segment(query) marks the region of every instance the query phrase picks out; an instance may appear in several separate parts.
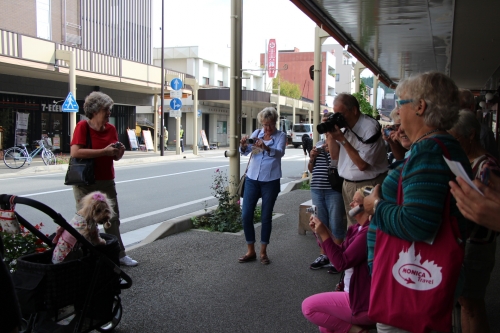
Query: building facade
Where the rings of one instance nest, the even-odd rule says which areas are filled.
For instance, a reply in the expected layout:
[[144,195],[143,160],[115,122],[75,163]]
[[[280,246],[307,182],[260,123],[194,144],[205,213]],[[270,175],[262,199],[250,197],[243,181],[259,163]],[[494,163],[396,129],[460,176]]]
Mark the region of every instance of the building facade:
[[[38,0],[5,0],[0,3],[0,8],[4,17],[0,22],[0,125],[3,130],[3,149],[24,141],[29,144],[43,137],[51,137],[55,151],[69,152],[70,137],[69,114],[62,111],[61,106],[69,91],[69,65],[58,56],[64,51],[74,53],[76,62],[76,99],[80,107],[78,121],[83,115],[83,100],[90,92],[98,90],[110,95],[116,101],[110,121],[117,127],[120,140],[128,147],[127,128],[135,128],[137,106],[144,106],[153,112],[152,101],[161,88],[161,69],[151,65],[151,43],[150,38],[151,0],[127,1],[68,0],[62,1]],[[28,114],[28,127],[23,139],[15,135],[18,113]]]
[[349,93],[351,94],[355,92],[354,81],[354,67],[357,60],[339,44],[326,44],[322,46],[322,51],[331,52],[335,55],[336,59],[336,72],[335,76],[336,86],[336,93]]

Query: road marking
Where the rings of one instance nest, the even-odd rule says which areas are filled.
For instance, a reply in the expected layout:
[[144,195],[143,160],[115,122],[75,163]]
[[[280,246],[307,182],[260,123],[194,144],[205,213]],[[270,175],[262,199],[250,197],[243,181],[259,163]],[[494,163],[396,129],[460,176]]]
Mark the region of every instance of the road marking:
[[129,222],[143,218],[162,213],[172,210],[180,208],[208,200],[215,199],[215,197],[211,196],[192,201],[177,205],[158,210],[138,215],[123,219],[119,219],[121,223],[125,223]]

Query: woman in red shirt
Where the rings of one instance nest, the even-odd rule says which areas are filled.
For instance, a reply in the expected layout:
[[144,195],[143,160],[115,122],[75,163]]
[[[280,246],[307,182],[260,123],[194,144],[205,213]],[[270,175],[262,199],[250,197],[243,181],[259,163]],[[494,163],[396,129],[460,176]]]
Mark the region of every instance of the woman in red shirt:
[[[116,188],[114,180],[115,176],[113,162],[121,159],[124,153],[125,149],[124,145],[118,141],[118,137],[116,129],[113,125],[109,123],[109,119],[114,102],[109,96],[101,92],[94,91],[86,97],[84,105],[85,115],[89,120],[82,120],[76,125],[71,143],[71,156],[77,158],[94,158],[94,163],[95,183],[88,185],[73,186],[73,190],[76,203],[76,211],[81,210],[80,200],[89,193],[95,191],[104,192],[113,204],[114,216],[111,220],[111,226],[104,231],[117,237],[121,248],[120,255],[120,264],[127,266],[135,266],[139,263],[126,255],[125,250],[120,234],[119,225],[120,227],[119,211]],[[91,147],[87,147],[87,131],[90,131]]]

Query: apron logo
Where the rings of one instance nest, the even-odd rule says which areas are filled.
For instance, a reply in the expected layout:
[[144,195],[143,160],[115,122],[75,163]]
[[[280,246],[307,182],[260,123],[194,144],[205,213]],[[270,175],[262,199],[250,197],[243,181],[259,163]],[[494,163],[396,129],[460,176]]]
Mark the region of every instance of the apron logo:
[[415,255],[414,242],[407,251],[403,249],[399,254],[399,258],[393,267],[392,272],[393,276],[396,280],[399,283],[403,286],[410,289],[423,291],[432,289],[438,286],[442,280],[442,272],[441,274],[442,267],[438,266],[432,261],[425,260],[422,264],[422,259],[420,255],[421,254]]

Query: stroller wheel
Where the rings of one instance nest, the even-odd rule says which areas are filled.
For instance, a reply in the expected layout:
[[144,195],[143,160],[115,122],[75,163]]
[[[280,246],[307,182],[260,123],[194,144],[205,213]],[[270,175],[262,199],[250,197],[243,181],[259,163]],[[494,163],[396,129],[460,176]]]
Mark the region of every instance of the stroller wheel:
[[103,325],[99,328],[97,328],[97,331],[102,332],[110,332],[114,330],[121,320],[122,314],[122,310],[121,299],[117,296],[116,295],[113,304],[113,312],[112,310],[113,317],[111,321]]

